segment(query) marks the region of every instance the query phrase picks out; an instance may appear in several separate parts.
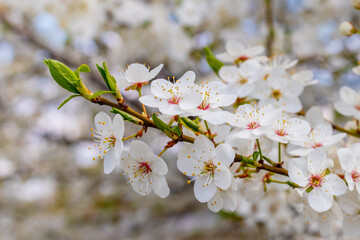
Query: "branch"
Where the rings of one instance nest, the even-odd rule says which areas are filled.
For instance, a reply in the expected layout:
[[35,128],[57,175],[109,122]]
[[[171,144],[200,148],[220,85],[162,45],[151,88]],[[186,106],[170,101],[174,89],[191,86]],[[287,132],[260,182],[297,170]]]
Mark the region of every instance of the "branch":
[[275,31],[274,26],[273,19],[272,0],[264,0],[265,2],[265,18],[268,31],[266,42],[267,55],[270,57],[272,55],[273,51],[273,43],[275,35]]
[[[125,104],[118,104],[107,99],[101,96],[91,101],[100,105],[106,105],[126,112],[138,118],[144,122],[144,126],[155,128],[159,129],[158,128],[154,123],[152,120],[141,114],[132,109]],[[281,167],[276,167],[261,163],[258,162],[252,159],[244,157],[244,156],[236,154],[235,157],[235,162],[243,162],[247,163],[256,167],[260,170],[267,170],[267,171],[279,174],[286,176],[288,176],[288,171],[285,169]],[[182,134],[181,141],[192,143],[194,143],[195,139],[189,136],[183,135]],[[173,140],[179,140],[174,137]]]

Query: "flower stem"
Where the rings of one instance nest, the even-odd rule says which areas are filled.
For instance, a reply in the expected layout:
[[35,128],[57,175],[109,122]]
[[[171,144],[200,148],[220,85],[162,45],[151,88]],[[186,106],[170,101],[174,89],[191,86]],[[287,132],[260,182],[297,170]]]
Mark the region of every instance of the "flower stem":
[[[142,105],[143,111],[146,117],[148,118],[148,116],[145,105],[143,103]],[[140,98],[142,95],[141,90],[142,90],[141,86],[140,88],[137,88],[137,90]]]
[[122,141],[128,140],[138,135],[138,133],[136,133],[134,134],[124,138],[122,138]]
[[280,141],[278,144],[278,163],[281,164],[281,145],[282,145]]
[[257,145],[259,152],[260,156],[260,160],[263,160],[263,157],[260,144],[259,139],[256,139]]
[[169,148],[165,147],[158,155],[160,157],[164,152],[165,154],[165,151]]

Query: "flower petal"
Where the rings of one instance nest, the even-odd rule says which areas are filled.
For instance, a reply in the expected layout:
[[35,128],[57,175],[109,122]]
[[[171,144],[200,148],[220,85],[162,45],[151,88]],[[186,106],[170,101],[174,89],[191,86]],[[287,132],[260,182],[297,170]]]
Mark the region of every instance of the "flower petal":
[[222,167],[223,166],[229,167],[232,162],[234,161],[235,155],[233,148],[228,144],[226,143],[222,143],[217,146],[215,150],[216,154],[216,158],[213,162],[220,163]]
[[105,153],[104,162],[104,173],[107,174],[111,173],[114,169],[116,165],[116,161],[114,153],[114,148],[110,148],[106,154]]
[[288,167],[288,171],[290,180],[303,187],[305,187],[308,183],[308,177],[309,173],[308,172],[306,160],[302,158],[294,158],[290,160]]
[[205,177],[200,177],[195,180],[194,189],[194,194],[197,200],[201,202],[207,202],[215,195],[217,188],[213,181],[209,184],[205,183],[208,181],[208,177],[212,177],[210,176],[203,176]]
[[314,188],[308,195],[308,199],[310,207],[316,211],[319,212],[324,212],[330,209],[333,203],[333,197],[331,194],[327,193],[319,188]]
[[157,176],[159,175],[152,174],[152,186],[153,190],[159,197],[164,198],[168,196],[170,192],[170,190],[167,183],[166,178],[163,176]]

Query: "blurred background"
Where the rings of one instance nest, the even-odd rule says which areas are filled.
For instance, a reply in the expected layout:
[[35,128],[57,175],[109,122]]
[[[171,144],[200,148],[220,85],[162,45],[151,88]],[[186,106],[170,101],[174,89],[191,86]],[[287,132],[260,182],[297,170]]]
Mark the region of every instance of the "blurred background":
[[[287,54],[293,59],[300,59],[296,69],[311,69],[320,83],[307,88],[302,96],[304,110],[315,104],[323,106],[330,118],[332,114],[331,103],[338,98],[338,90],[341,85],[360,86],[360,79],[351,70],[360,58],[360,35],[344,38],[337,29],[341,22],[349,20],[360,26],[359,14],[347,0],[107,0],[0,0],[0,223],[0,239],[215,239],[304,239],[315,239],[319,237],[317,230],[311,226],[303,228],[291,221],[297,213],[287,205],[288,199],[270,191],[256,205],[241,201],[236,213],[225,213],[215,214],[209,211],[206,205],[197,202],[193,194],[193,188],[176,168],[176,154],[180,146],[176,146],[163,155],[170,169],[167,177],[171,191],[170,196],[164,200],[152,195],[145,198],[136,194],[126,182],[119,168],[109,175],[103,173],[102,162],[91,160],[96,153],[88,148],[92,146],[90,135],[94,115],[101,110],[107,111],[111,109],[92,105],[81,98],[76,98],[57,111],[59,104],[70,95],[52,80],[42,59],[49,58],[60,60],[74,69],[85,62],[93,71],[81,76],[91,91],[104,90],[105,86],[96,70],[95,63],[106,61],[115,78],[119,76],[118,70],[136,61],[155,67],[161,63],[166,64],[159,77],[180,76],[187,70],[196,71],[197,79],[216,78],[206,63],[202,49],[209,44],[215,53],[223,52],[226,40],[239,40],[249,45],[265,45],[269,54]],[[156,153],[160,152],[168,140],[153,129],[142,138],[151,145]],[[132,92],[123,93],[135,109],[136,94]],[[138,130],[128,123],[125,137]],[[152,139],[151,134],[159,136],[156,140]]]

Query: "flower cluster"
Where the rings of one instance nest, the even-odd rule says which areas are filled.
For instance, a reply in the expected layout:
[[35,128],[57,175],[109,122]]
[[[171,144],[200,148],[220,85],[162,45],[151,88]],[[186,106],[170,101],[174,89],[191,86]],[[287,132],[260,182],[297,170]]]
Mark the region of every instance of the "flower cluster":
[[[292,69],[297,62],[279,56],[268,57],[261,55],[265,49],[261,46],[248,47],[239,42],[231,41],[226,44],[226,52],[211,57],[210,65],[219,76],[219,80],[197,82],[194,71],[187,71],[181,78],[155,79],[162,69],[162,64],[152,70],[141,64],[131,64],[126,70],[122,70],[118,80],[110,75],[105,65],[103,77],[118,103],[113,103],[100,95],[104,92],[92,93],[86,89],[75,86],[81,95],[95,103],[104,104],[114,107],[112,112],[116,114],[113,120],[104,112],[98,113],[95,117],[96,130],[91,130],[99,151],[99,158],[104,160],[104,173],[111,173],[117,165],[125,174],[128,182],[137,193],[144,196],[153,192],[162,198],[167,197],[170,191],[166,178],[168,171],[168,165],[161,156],[168,149],[177,144],[182,145],[177,155],[177,168],[187,179],[188,185],[193,182],[195,199],[206,204],[213,213],[222,210],[239,211],[243,196],[247,202],[257,201],[266,196],[266,192],[278,185],[286,185],[298,194],[301,203],[307,207],[301,213],[310,212],[318,218],[330,215],[337,209],[341,209],[346,215],[343,228],[346,234],[360,234],[353,222],[360,216],[358,211],[360,187],[360,161],[359,142],[348,137],[346,133],[359,137],[359,124],[355,131],[342,128],[325,120],[321,108],[313,107],[305,112],[299,98],[305,87],[317,83],[311,71],[296,71]],[[360,94],[347,87],[340,89],[340,101],[335,104],[335,108],[339,113],[356,118],[357,124],[360,119]],[[126,151],[123,142],[135,137],[140,139],[149,126],[160,130],[171,139],[159,154],[155,154],[148,144],[140,140],[131,141]],[[143,111],[139,113],[128,106],[120,92],[137,90]],[[124,138],[124,120],[143,126],[141,131]],[[150,94],[142,96],[142,88],[151,81]],[[330,221],[321,233],[326,236],[331,233]],[[147,113],[158,109],[159,113],[155,113],[150,117]],[[353,196],[350,201],[344,200],[347,195]],[[48,66],[57,67],[48,60]],[[335,134],[334,129],[341,131]]]

